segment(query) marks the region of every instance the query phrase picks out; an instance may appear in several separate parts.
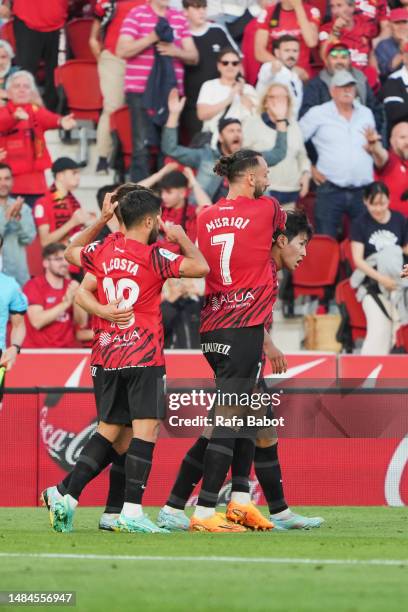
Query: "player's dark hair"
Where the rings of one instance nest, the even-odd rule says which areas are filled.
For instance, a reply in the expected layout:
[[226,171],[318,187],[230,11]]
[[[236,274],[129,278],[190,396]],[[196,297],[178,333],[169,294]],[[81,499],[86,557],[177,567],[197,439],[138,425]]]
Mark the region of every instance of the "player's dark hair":
[[285,226],[285,230],[277,230],[273,237],[273,241],[275,242],[278,236],[282,234],[287,237],[289,242],[293,240],[297,236],[304,233],[307,237],[307,241],[310,241],[313,235],[314,231],[304,211],[288,211]]
[[215,165],[213,170],[218,175],[227,177],[229,182],[234,182],[235,179],[246,171],[259,165],[259,160],[262,156],[260,152],[248,149],[242,149],[233,154],[221,156]]
[[0,163],[0,170],[6,169],[10,171],[11,175],[12,174],[12,170],[10,166],[8,164],[4,163]]
[[51,243],[44,247],[42,251],[42,258],[45,259],[62,251],[65,251],[66,247],[66,245],[62,243]]
[[300,42],[298,38],[294,36],[287,34],[273,40],[273,50],[279,49],[282,43],[291,42],[297,42],[300,46]]
[[385,195],[389,198],[390,195],[389,190],[386,184],[380,181],[375,181],[365,186],[363,194],[363,198],[371,204],[377,195]]
[[182,5],[184,9],[186,9],[190,7],[200,8],[202,7],[206,8],[207,6],[207,0],[182,0]]
[[105,185],[98,189],[97,193],[96,194],[96,198],[99,209],[102,210],[103,202],[105,197],[107,193],[111,193],[117,190],[119,186],[119,184],[111,184],[109,185]]
[[171,172],[164,176],[157,186],[159,190],[168,190],[174,188],[188,188],[188,180],[182,172],[176,170]]
[[140,223],[145,216],[159,214],[161,206],[161,201],[154,193],[152,190],[138,186],[140,189],[134,189],[126,194],[124,197],[120,198],[119,203],[120,212],[124,225],[128,229]]
[[230,54],[230,53],[234,55],[241,61],[241,58],[237,50],[230,46],[228,46],[223,48],[218,52],[216,60],[220,62],[225,55]]

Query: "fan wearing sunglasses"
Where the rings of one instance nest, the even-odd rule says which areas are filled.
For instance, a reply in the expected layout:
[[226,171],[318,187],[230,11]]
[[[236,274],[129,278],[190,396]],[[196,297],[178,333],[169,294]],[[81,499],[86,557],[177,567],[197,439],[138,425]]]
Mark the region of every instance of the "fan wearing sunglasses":
[[328,102],[331,98],[329,90],[331,79],[335,72],[341,70],[345,70],[351,73],[356,81],[356,91],[357,97],[361,103],[369,108],[373,113],[375,120],[377,131],[381,134],[384,126],[383,109],[382,104],[378,101],[363,72],[351,65],[351,56],[350,51],[347,45],[343,43],[334,43],[328,47],[324,62],[325,66],[316,77],[304,84],[303,97],[303,101],[299,114],[299,118],[303,116],[308,110],[314,106]]
[[221,77],[204,82],[201,87],[197,102],[197,114],[199,119],[204,122],[203,131],[212,133],[215,142],[218,137],[218,124],[220,119],[232,117],[241,121],[255,111],[258,104],[258,96],[254,88],[246,83],[241,73],[242,69],[241,59],[236,50],[232,48],[225,48],[219,52],[217,60],[217,69]]

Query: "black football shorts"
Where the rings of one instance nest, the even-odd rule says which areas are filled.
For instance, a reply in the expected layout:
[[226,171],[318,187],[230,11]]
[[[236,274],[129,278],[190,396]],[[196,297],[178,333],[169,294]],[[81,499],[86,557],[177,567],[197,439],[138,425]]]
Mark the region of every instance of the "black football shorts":
[[126,424],[136,419],[164,419],[166,414],[164,393],[165,377],[165,366],[152,366],[150,367],[131,367],[118,370],[104,370],[103,377],[102,391],[100,400],[99,415],[100,420],[107,423]]
[[251,393],[255,386],[261,371],[264,335],[264,328],[262,324],[258,326],[238,328],[220,329],[207,332],[201,334],[201,348],[203,353],[214,373],[216,380],[217,389],[238,393]]

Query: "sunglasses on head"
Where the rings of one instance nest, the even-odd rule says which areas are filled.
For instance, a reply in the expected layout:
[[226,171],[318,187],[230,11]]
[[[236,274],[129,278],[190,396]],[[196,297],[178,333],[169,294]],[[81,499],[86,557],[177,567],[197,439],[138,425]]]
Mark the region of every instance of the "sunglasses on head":
[[239,65],[240,63],[240,61],[238,60],[221,60],[220,63],[224,66],[226,66],[231,65],[235,67]]
[[348,57],[350,54],[348,49],[332,49],[329,54],[330,56],[335,57]]

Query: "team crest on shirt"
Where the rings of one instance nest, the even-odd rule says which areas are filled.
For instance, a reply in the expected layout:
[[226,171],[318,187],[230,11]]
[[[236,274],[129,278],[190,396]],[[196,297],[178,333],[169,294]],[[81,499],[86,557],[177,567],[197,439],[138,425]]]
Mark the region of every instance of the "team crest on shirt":
[[179,255],[164,248],[159,248],[159,251],[160,255],[171,261],[175,261],[179,256]]

